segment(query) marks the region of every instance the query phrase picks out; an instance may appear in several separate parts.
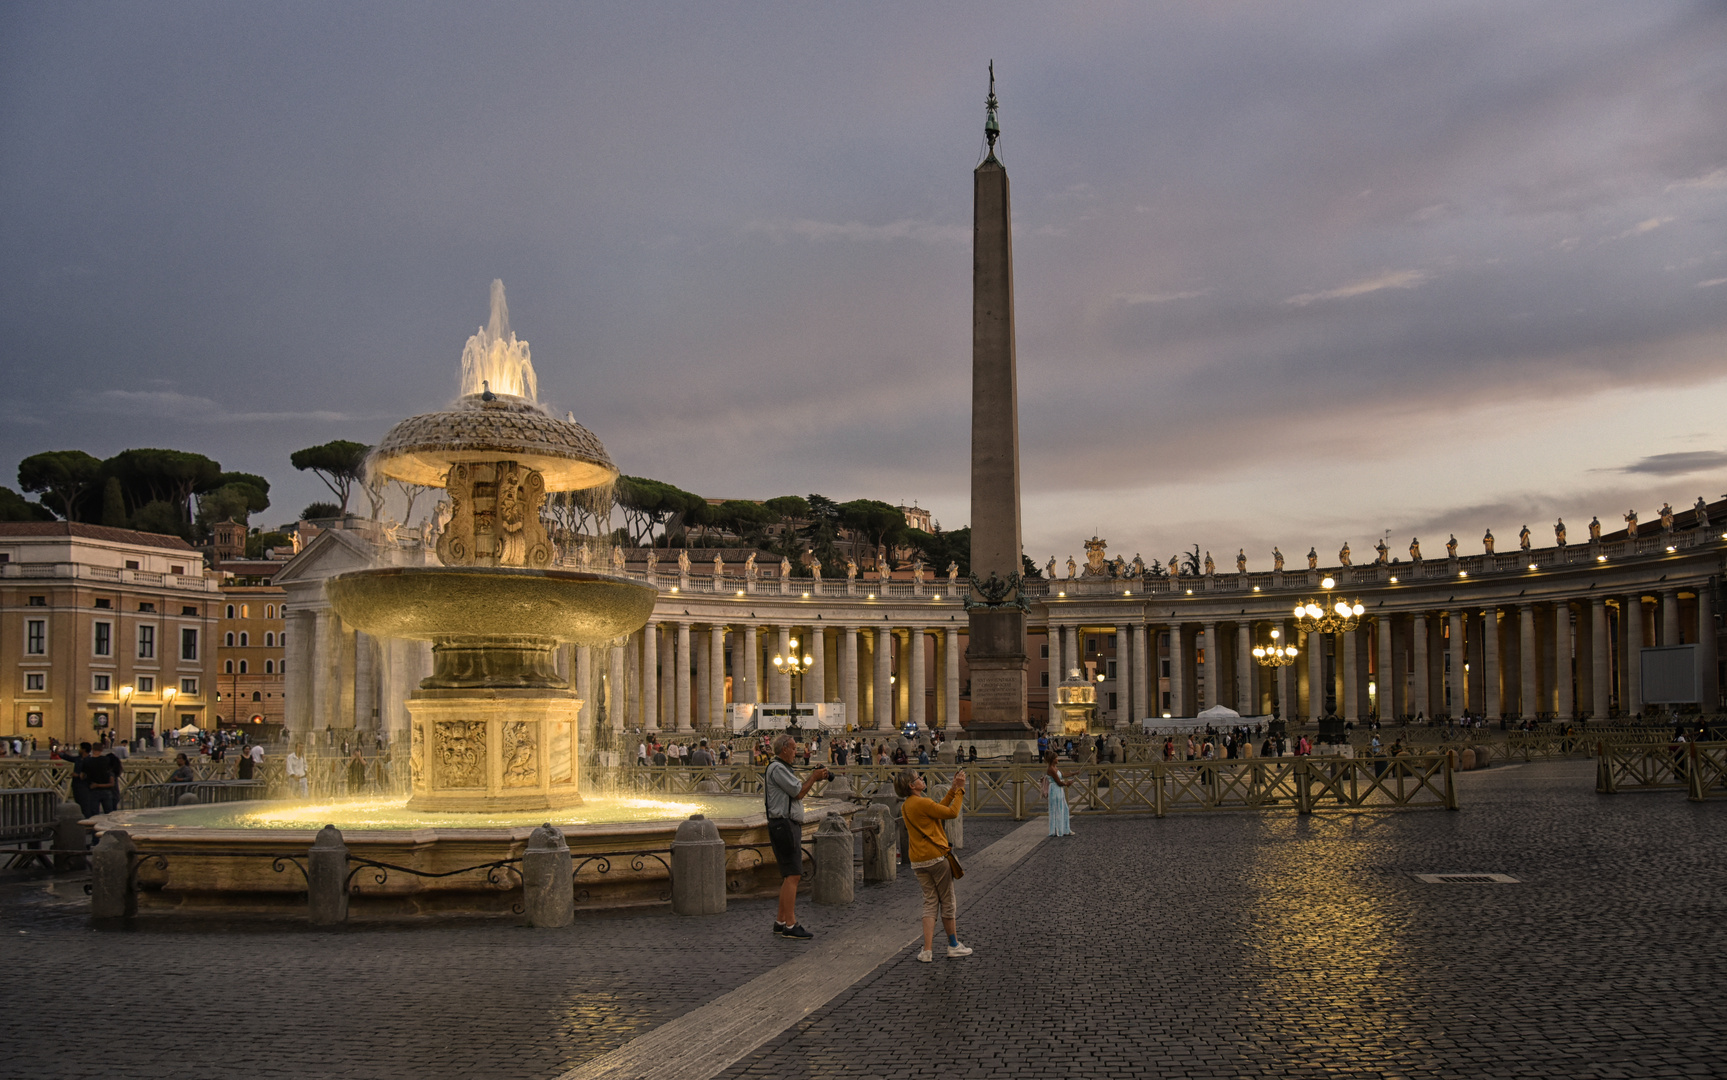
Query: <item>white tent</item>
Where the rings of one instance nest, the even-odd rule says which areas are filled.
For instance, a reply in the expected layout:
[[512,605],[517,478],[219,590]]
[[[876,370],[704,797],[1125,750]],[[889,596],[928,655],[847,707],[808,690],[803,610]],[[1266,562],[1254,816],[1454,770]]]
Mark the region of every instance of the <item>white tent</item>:
[[1217,705],[1200,712],[1195,719],[1202,721],[1224,722],[1238,720],[1242,717],[1237,711],[1221,705]]
[[180,735],[194,735],[199,733],[200,729],[194,724],[188,723],[178,730],[175,734]]

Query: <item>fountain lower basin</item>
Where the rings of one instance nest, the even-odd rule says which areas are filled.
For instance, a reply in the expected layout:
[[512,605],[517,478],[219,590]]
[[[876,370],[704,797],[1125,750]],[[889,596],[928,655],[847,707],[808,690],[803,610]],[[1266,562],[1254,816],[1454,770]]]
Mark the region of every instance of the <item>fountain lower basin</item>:
[[[780,884],[760,796],[698,795],[656,799],[594,799],[578,807],[547,813],[431,813],[409,810],[400,798],[334,800],[322,803],[266,801],[116,812],[94,820],[99,833],[124,829],[138,849],[137,885],[141,913],[305,915],[306,881],[293,862],[303,866],[318,827],[334,823],[341,831],[351,859],[390,864],[397,869],[356,866],[350,903],[351,919],[390,920],[436,915],[510,916],[521,899],[520,878],[497,863],[521,858],[532,829],[547,820],[564,833],[576,866],[575,884],[579,910],[665,904],[670,898],[670,848],[678,825],[697,812],[714,821],[726,846],[727,886],[731,898],[773,895]],[[805,844],[810,847],[820,818],[831,809],[850,822],[856,803],[812,800],[806,808]]]

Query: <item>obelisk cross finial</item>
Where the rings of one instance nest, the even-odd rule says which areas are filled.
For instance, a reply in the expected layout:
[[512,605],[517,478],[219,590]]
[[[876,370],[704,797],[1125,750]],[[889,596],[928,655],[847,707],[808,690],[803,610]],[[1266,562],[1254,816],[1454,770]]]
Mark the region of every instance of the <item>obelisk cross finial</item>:
[[985,136],[988,146],[987,160],[995,159],[994,148],[1001,131],[997,117],[998,101],[995,92],[995,81],[993,69],[993,59],[989,64],[989,92],[986,102]]

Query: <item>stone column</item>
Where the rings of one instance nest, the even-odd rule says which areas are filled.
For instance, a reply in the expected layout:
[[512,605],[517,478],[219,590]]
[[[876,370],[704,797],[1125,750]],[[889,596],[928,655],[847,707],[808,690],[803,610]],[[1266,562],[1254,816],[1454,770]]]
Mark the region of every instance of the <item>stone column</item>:
[[1326,715],[1325,700],[1326,695],[1323,659],[1324,635],[1316,633],[1309,633],[1306,641],[1308,668],[1308,721],[1316,723]]
[[710,627],[709,690],[709,710],[707,721],[708,726],[722,729],[726,727],[725,658],[726,627],[722,624],[715,624]]
[[1539,653],[1537,644],[1533,605],[1527,603],[1518,605],[1520,636],[1519,663],[1520,675],[1520,712],[1525,719],[1533,719],[1543,711],[1538,694]]
[[1643,706],[1641,687],[1641,651],[1645,644],[1644,623],[1645,616],[1641,594],[1634,594],[1625,598],[1621,607],[1621,619],[1624,645],[1622,651],[1623,666],[1621,711],[1626,718],[1640,716]]
[[1705,582],[1695,587],[1700,663],[1702,668],[1703,698],[1702,706],[1705,713],[1717,712],[1720,708],[1719,662],[1718,645],[1713,609],[1713,600],[1709,583]]
[[804,682],[804,699],[810,702],[819,704],[827,701],[825,675],[826,635],[824,626],[816,625],[808,628],[804,652],[815,660]]
[[1677,588],[1663,588],[1660,592],[1661,636],[1658,644],[1664,646],[1683,644],[1680,623],[1680,611]]
[[913,626],[907,630],[907,644],[910,650],[910,675],[907,696],[909,707],[908,716],[918,723],[920,730],[927,730],[929,726],[926,707],[927,663],[927,643],[924,631],[921,627]]
[[1153,672],[1147,638],[1148,630],[1142,619],[1136,619],[1131,628],[1133,638],[1134,702],[1135,711],[1129,714],[1127,718],[1131,724],[1148,717],[1156,717],[1159,713],[1158,682]]
[[[1275,668],[1278,694],[1277,708],[1280,718],[1287,723],[1299,718],[1298,699],[1298,670],[1293,663]],[[1280,640],[1287,646],[1298,646],[1297,635],[1292,624],[1286,620],[1278,624],[1281,631]]]
[[1061,626],[1052,622],[1049,626],[1047,636],[1049,652],[1049,699],[1052,705],[1057,701],[1057,689],[1061,681],[1065,676],[1065,665],[1063,659],[1064,636]]
[[1244,716],[1259,714],[1257,695],[1254,691],[1253,672],[1254,662],[1251,652],[1253,646],[1251,622],[1244,620],[1237,622],[1237,635],[1235,665],[1236,671],[1236,710]]
[[909,656],[914,632],[897,628],[891,631],[898,659],[895,669],[896,680],[894,684],[897,727],[903,727],[908,719],[919,719],[912,711],[912,703],[910,697],[910,667]]
[[288,617],[287,643],[284,655],[284,664],[287,674],[284,680],[285,698],[285,727],[299,737],[313,728],[315,680],[312,658],[315,654],[316,622],[314,612],[293,610]]
[[[354,724],[355,708],[355,666],[357,658],[356,639],[357,631],[338,616],[332,620],[337,632],[335,639],[335,682],[338,689],[334,703],[335,714],[331,721],[333,726],[346,727]],[[177,649],[177,642],[172,644]],[[167,712],[164,708],[164,719]]]
[[597,711],[593,690],[593,670],[592,647],[577,644],[574,648],[573,661],[573,686],[581,703],[577,719],[579,735],[578,747],[592,748],[593,744],[594,723]]
[[743,661],[740,670],[734,671],[734,692],[739,702],[755,703],[761,700],[758,682],[760,671],[758,629],[755,624],[749,623],[744,626],[744,636]]
[[1186,716],[1184,668],[1182,629],[1180,622],[1170,622],[1168,631],[1170,636],[1169,656],[1170,662],[1170,687],[1171,703],[1170,710],[1172,718]]
[[1115,690],[1117,697],[1117,705],[1111,720],[1123,721],[1132,715],[1133,695],[1133,685],[1131,661],[1131,645],[1128,624],[1118,623],[1113,628],[1116,643],[1115,650],[1116,671]]
[[[336,688],[332,662],[335,645],[334,613],[328,609],[318,609],[313,612],[312,654],[310,660],[311,706],[307,731],[321,731],[327,729],[334,709],[333,699]],[[159,657],[172,643],[159,640],[157,646]],[[169,721],[165,714],[159,724],[159,730],[167,730],[162,725]]]
[[695,672],[694,682],[692,690],[694,726],[705,727],[709,725],[711,685],[711,672],[709,666],[711,655],[710,631],[692,631]]
[[1357,650],[1359,630],[1348,630],[1339,635],[1339,671],[1343,685],[1343,719],[1347,722],[1359,722],[1361,717],[1359,688],[1360,684],[1359,674],[1360,658]]
[[1220,700],[1219,689],[1220,656],[1217,646],[1217,623],[1212,621],[1203,622],[1204,643],[1203,648],[1203,692],[1200,704],[1201,711],[1218,704]]
[[890,680],[892,665],[892,639],[891,630],[885,626],[874,628],[873,672],[874,680],[873,694],[875,727],[879,731],[892,730],[895,726],[893,684]]
[[1394,635],[1391,615],[1379,615],[1375,621],[1376,663],[1377,672],[1375,709],[1382,724],[1388,724],[1394,721],[1396,713],[1396,685],[1394,677],[1393,642]]
[[1604,597],[1597,597],[1590,603],[1591,623],[1592,702],[1591,706],[1592,720],[1605,721],[1609,716],[1611,699],[1610,648],[1606,602]]
[[354,709],[352,725],[357,731],[375,731],[381,728],[381,711],[378,707],[379,699],[377,677],[377,641],[365,632],[356,631],[354,635],[355,661],[355,678]]
[[1415,713],[1426,721],[1433,717],[1430,687],[1429,640],[1428,616],[1424,611],[1411,616],[1411,633],[1413,690]]
[[691,730],[692,691],[691,682],[691,627],[687,621],[679,621],[675,624],[674,684],[675,692],[675,731],[684,732]]
[[616,639],[607,649],[607,683],[605,697],[609,728],[615,732],[621,732],[625,729],[624,678],[624,656],[623,639]]
[[1467,692],[1465,636],[1463,614],[1460,610],[1453,610],[1450,614],[1450,637],[1448,651],[1451,668],[1447,682],[1451,692],[1451,704],[1448,713],[1453,717],[1460,717],[1466,711],[1468,704]]
[[650,621],[643,629],[642,637],[643,675],[641,682],[643,726],[648,730],[658,730],[660,714],[659,695],[658,625]]
[[1554,606],[1555,678],[1557,720],[1570,721],[1575,719],[1573,649],[1570,605],[1567,601],[1558,601]]
[[859,627],[858,646],[860,651],[857,689],[859,704],[859,716],[856,726],[860,729],[876,729],[875,714],[875,640],[870,628]]
[[1483,627],[1484,677],[1484,717],[1490,721],[1497,721],[1503,716],[1503,695],[1501,681],[1501,663],[1499,645],[1498,608],[1490,607],[1483,611],[1482,618]]
[[941,722],[944,731],[954,735],[960,732],[960,650],[958,629],[956,625],[948,625],[943,631],[945,640],[944,657],[944,689],[943,714]]
[[840,699],[845,711],[845,722],[848,726],[859,729],[863,727],[859,706],[858,650],[857,627],[853,625],[844,625],[841,630],[838,670],[840,690]]
[[656,632],[659,636],[658,670],[644,672],[644,678],[658,678],[658,701],[656,721],[660,730],[673,731],[677,730],[676,701],[676,631],[674,625],[668,623],[656,627]]
[[[790,703],[790,677],[780,668],[776,667],[771,677],[772,701],[779,703]],[[791,652],[790,642],[793,628],[788,625],[780,625],[777,629],[777,641],[775,656],[789,656]]]

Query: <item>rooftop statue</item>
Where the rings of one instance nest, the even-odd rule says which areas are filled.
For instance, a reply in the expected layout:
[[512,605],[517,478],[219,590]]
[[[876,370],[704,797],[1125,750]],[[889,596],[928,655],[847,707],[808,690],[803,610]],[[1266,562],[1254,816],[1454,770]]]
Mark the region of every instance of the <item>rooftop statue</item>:
[[1049,580],[1055,580],[1057,573],[1057,564],[1055,556],[1052,555],[1049,559],[1045,569],[1045,577]]
[[1558,518],[1555,527],[1555,533],[1556,543],[1558,547],[1563,548],[1567,545],[1567,533],[1565,525],[1562,518]]
[[950,583],[956,582],[959,574],[959,570],[957,561],[950,561],[946,571],[947,578]]
[[1208,550],[1206,551],[1204,559],[1204,575],[1208,577],[1215,575],[1215,564]]
[[1412,538],[1411,542],[1408,549],[1413,561],[1418,562],[1422,561],[1422,557],[1418,538]]
[[1238,549],[1238,555],[1236,560],[1238,573],[1244,574],[1247,572],[1245,551],[1244,553],[1244,549]]
[[1520,550],[1525,551],[1530,550],[1531,544],[1530,538],[1531,534],[1526,523],[1522,528],[1519,535],[1520,543]]
[[646,571],[648,576],[652,578],[656,572],[658,559],[659,557],[656,549],[650,547],[646,553]]
[[791,575],[792,565],[788,557],[782,556],[780,567],[780,580],[788,579]]
[[1308,569],[1313,570],[1317,568],[1318,558],[1316,548],[1310,546],[1310,550],[1307,555]]
[[1389,548],[1383,537],[1377,543],[1375,548],[1377,555],[1377,565],[1387,565],[1389,560]]
[[1591,541],[1599,541],[1601,537],[1602,526],[1597,516],[1592,516],[1592,520],[1588,527],[1588,530]]
[[1346,540],[1339,552],[1340,565],[1347,567],[1352,566],[1351,557],[1351,553],[1349,545]]
[[859,569],[855,559],[848,557],[846,561],[846,575],[848,581],[855,580],[858,575]]
[[611,554],[611,560],[614,571],[621,574],[626,571],[627,563],[625,553],[622,545],[614,545]]
[[809,571],[812,578],[818,582],[822,579],[822,563],[813,553],[813,549],[807,547],[799,562]]
[[759,573],[755,552],[751,551],[745,560],[744,574],[747,581],[754,581],[758,579]]
[[1459,545],[1455,534],[1451,534],[1445,546],[1448,553],[1448,558],[1456,559]]
[[1168,576],[1172,582],[1180,580],[1181,574],[1181,566],[1179,556],[1172,556],[1167,564],[1168,568]]
[[1071,554],[1067,562],[1067,576],[1068,580],[1072,580],[1076,577],[1077,569],[1077,562]]
[[1083,576],[1090,577],[1097,577],[1108,576],[1108,562],[1106,554],[1107,543],[1095,535],[1084,543],[1087,562]]
[[1484,549],[1485,553],[1491,555],[1495,553],[1495,540],[1490,528],[1485,533],[1483,540]]
[[1661,526],[1664,532],[1671,532],[1674,527],[1674,513],[1670,503],[1664,502],[1660,512],[1660,516]]
[[1638,526],[1638,519],[1636,511],[1633,509],[1628,511],[1624,518],[1627,527],[1626,530],[1629,538],[1635,540],[1637,536]]
[[680,549],[677,560],[680,576],[687,576],[690,570],[691,564],[687,549]]
[[1273,554],[1274,570],[1281,571],[1284,569],[1284,557],[1278,548],[1274,546]]
[[1699,496],[1694,506],[1695,524],[1697,528],[1704,529],[1709,527],[1710,521],[1706,503],[1702,496]]
[[716,581],[723,580],[724,576],[724,562],[721,554],[717,553],[713,557],[713,575]]

